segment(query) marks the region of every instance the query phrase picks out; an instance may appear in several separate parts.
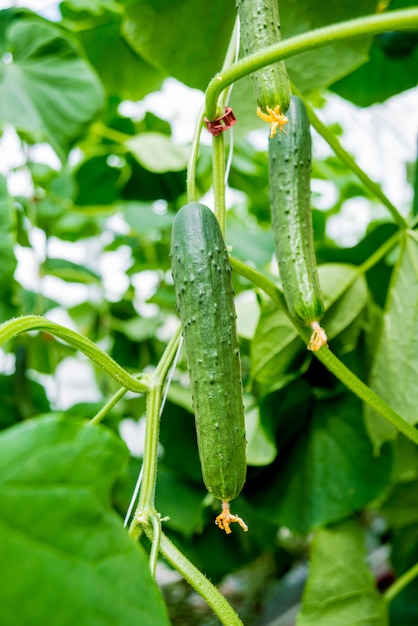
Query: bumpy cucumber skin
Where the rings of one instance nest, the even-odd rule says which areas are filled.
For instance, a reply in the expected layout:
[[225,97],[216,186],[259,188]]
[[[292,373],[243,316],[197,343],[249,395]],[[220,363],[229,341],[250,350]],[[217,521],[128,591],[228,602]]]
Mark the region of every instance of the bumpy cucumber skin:
[[208,491],[221,501],[231,501],[241,492],[246,476],[246,445],[240,355],[236,327],[236,317],[229,259],[218,221],[212,211],[203,204],[192,203],[182,207],[175,218],[172,233],[172,269],[177,305],[181,321],[190,378],[196,426],[198,446],[204,482]]
[[[236,0],[236,5],[240,21],[241,42],[245,56],[259,51],[269,46],[280,42],[281,38],[278,0]],[[289,107],[291,94],[286,68],[284,60],[250,74],[258,106],[265,113],[268,105],[272,110],[280,104],[280,113],[285,114]]]
[[287,116],[289,120],[284,131],[269,139],[270,196],[271,214],[275,248],[285,298],[291,315],[302,323],[309,325],[314,321],[318,321],[322,318],[324,310],[322,297],[318,278],[313,240],[313,230],[310,200],[311,152],[311,139],[309,121],[303,100],[293,96]]

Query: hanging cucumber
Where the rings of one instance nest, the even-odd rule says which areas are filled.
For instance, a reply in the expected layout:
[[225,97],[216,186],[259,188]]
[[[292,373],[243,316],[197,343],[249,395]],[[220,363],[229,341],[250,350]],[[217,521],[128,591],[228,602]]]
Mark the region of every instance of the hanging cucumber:
[[315,351],[327,343],[326,334],[319,324],[324,312],[323,302],[317,272],[313,238],[313,231],[310,201],[311,151],[311,139],[309,121],[304,103],[297,97],[292,97],[288,113],[289,119],[286,131],[269,139],[270,204],[275,248],[285,299],[291,315],[300,322],[311,327],[313,332],[308,349]]
[[230,513],[228,504],[241,492],[246,476],[246,446],[240,356],[236,327],[236,319],[229,257],[219,224],[214,214],[207,206],[195,202],[182,207],[174,220],[171,245],[172,269],[177,305],[180,317],[190,378],[196,426],[198,446],[204,482],[208,491],[224,503],[222,512],[216,519],[216,524],[230,534],[230,522],[238,522],[245,531],[247,527],[239,517]]
[[[236,5],[240,22],[240,29],[242,48],[246,56],[259,51],[269,46],[279,43],[281,38],[278,0],[236,0]],[[281,130],[287,121],[285,114],[290,104],[290,87],[284,60],[272,65],[267,66],[251,74],[254,91],[258,106],[257,113],[263,120],[271,123],[271,137],[275,134],[277,129]]]

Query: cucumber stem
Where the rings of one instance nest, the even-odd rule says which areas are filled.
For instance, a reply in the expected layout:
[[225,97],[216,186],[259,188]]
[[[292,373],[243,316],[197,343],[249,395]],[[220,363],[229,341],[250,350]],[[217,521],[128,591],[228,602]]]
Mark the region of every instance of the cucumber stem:
[[384,594],[384,598],[388,603],[392,601],[400,592],[418,576],[418,563],[417,563],[404,573],[388,588]]
[[394,30],[398,31],[413,30],[418,27],[418,8],[410,8],[357,18],[317,29],[295,36],[243,58],[224,70],[210,81],[206,91],[206,115],[208,119],[215,119],[217,115],[218,99],[222,91],[236,81],[266,66],[300,53],[328,45],[354,39],[363,36],[374,35],[382,32]]
[[[327,369],[331,372],[349,389],[358,397],[372,408],[415,444],[418,445],[418,430],[408,422],[355,375],[338,358],[328,347],[324,346],[314,353]],[[246,278],[259,287],[286,313],[305,343],[309,343],[309,331],[291,317],[288,311],[283,294],[279,288],[269,279],[259,272],[234,258],[230,257],[231,266],[236,272]]]
[[40,316],[32,315],[28,315],[12,319],[0,325],[0,345],[21,334],[33,330],[39,330],[44,331],[61,339],[74,348],[84,353],[87,357],[108,374],[117,382],[128,390],[138,393],[143,393],[149,390],[148,378],[144,376],[139,379],[134,377],[129,374],[108,355],[95,345],[92,341],[75,331]]
[[222,133],[217,136],[214,136],[212,144],[213,150],[212,158],[213,168],[212,176],[213,182],[214,204],[214,211],[220,225],[222,234],[225,236],[226,222],[225,188],[225,161],[224,138]]
[[158,458],[158,449],[160,418],[163,394],[163,386],[171,365],[176,355],[181,333],[180,325],[167,345],[150,382],[150,386],[146,406],[146,424],[141,486],[138,503],[129,531],[132,536],[137,537],[141,531],[137,528],[147,524],[149,518],[157,514],[155,508],[155,492]]
[[[177,547],[162,532],[160,544],[160,552],[169,564],[185,578],[185,579],[208,604],[224,626],[244,626],[240,618],[226,599],[222,594],[206,577],[197,567],[193,565]],[[152,532],[152,528],[149,524],[146,528],[147,535],[152,542],[153,537]]]

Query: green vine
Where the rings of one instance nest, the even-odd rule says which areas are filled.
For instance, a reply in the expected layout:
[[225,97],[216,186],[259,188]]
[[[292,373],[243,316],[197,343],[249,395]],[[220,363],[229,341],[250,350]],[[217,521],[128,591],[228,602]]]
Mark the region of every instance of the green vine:
[[418,29],[418,8],[411,8],[353,19],[321,28],[293,37],[243,58],[218,74],[210,82],[206,91],[206,115],[211,121],[217,117],[218,99],[222,91],[235,82],[261,68],[286,58],[321,47],[354,39],[362,36],[373,35],[387,31],[403,31]]
[[310,104],[296,87],[292,86],[292,91],[297,95],[304,100],[310,122],[313,127],[323,138],[327,142],[339,159],[349,167],[362,183],[367,190],[372,194],[388,209],[397,225],[403,229],[408,227],[408,223],[398,210],[382,191],[381,187],[366,174],[357,164],[353,157],[344,149],[336,135],[331,131],[327,127],[318,117]]
[[28,331],[39,330],[49,333],[61,339],[74,348],[82,352],[93,362],[113,378],[117,382],[126,389],[138,393],[143,393],[149,391],[149,381],[148,376],[144,375],[138,378],[131,376],[109,356],[88,339],[79,333],[40,316],[28,315],[9,320],[0,325],[0,345]]
[[[314,353],[320,362],[359,398],[371,407],[414,443],[418,446],[418,430],[405,420],[343,364],[326,346]],[[269,279],[258,271],[231,257],[231,266],[238,273],[259,287],[288,315],[302,339],[308,344],[310,339],[311,331],[298,323],[290,317],[283,294],[279,288]]]

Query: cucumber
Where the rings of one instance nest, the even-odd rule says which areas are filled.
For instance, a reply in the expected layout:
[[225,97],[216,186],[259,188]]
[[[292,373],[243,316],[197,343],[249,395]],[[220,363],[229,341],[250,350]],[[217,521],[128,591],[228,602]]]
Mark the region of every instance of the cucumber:
[[246,476],[246,447],[240,354],[236,326],[236,317],[229,257],[219,224],[213,212],[203,204],[193,203],[183,206],[177,214],[173,224],[171,249],[172,271],[178,309],[181,322],[193,400],[199,455],[206,489],[223,503],[223,511],[215,522],[228,533],[231,521],[238,521],[246,531],[248,529],[241,519],[229,513],[229,502],[241,492]]
[[[240,23],[241,43],[245,56],[259,51],[267,47],[280,42],[281,38],[278,0],[235,0]],[[290,104],[290,87],[284,60],[272,65],[267,66],[251,74],[251,78],[256,99],[261,112],[270,114],[275,109],[284,116]]]
[[286,131],[269,139],[269,171],[271,216],[275,250],[285,298],[290,314],[299,322],[312,328],[313,332],[308,348],[312,350],[317,350],[326,343],[326,335],[318,324],[324,313],[324,306],[318,278],[313,240],[313,231],[310,201],[311,151],[311,140],[309,120],[303,101],[297,97],[292,97],[288,114],[289,120]]

